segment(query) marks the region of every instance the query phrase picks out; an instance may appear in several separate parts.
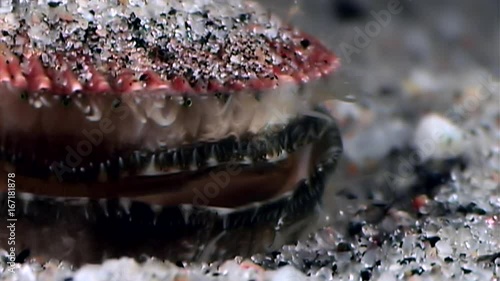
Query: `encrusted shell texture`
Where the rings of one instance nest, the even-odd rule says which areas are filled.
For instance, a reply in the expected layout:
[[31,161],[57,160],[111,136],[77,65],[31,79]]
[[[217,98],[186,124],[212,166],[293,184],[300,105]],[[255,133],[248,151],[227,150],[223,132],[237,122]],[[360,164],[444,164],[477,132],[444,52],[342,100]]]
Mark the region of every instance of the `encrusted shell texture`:
[[95,0],[21,1],[10,6],[11,11],[0,16],[0,82],[7,82],[30,93],[46,91],[57,95],[114,93],[121,94],[139,91],[151,93],[157,91],[172,95],[229,93],[247,90],[257,91],[275,88],[283,81],[302,83],[319,78],[332,72],[338,65],[338,59],[317,40],[286,24],[255,2],[239,0],[155,0],[105,1]]

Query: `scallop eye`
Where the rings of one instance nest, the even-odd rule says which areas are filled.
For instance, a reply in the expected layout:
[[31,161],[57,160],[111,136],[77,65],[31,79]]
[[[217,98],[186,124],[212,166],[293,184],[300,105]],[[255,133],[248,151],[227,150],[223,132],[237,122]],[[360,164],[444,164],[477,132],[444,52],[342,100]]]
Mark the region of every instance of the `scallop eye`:
[[230,97],[229,94],[217,93],[216,92],[215,97],[223,104],[224,104],[228,101]]
[[117,98],[118,99],[113,100],[112,104],[112,108],[114,109],[118,109],[116,108],[120,107],[121,103],[122,103],[121,99]]
[[28,100],[28,93],[26,92],[22,92],[20,96],[21,100],[25,100],[24,101]]
[[191,107],[193,103],[191,98],[184,98],[183,102],[183,106],[187,108]]
[[61,101],[62,105],[66,107],[69,107],[71,103],[71,98],[67,96],[66,96],[62,98]]
[[310,41],[308,39],[304,39],[300,41],[301,46],[305,49],[307,49],[310,45]]

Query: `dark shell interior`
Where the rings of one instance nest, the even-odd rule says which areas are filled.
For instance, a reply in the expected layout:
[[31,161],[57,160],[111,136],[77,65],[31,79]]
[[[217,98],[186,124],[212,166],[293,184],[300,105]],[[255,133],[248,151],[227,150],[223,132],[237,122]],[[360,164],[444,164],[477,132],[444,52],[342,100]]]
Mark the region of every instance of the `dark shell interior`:
[[[307,179],[299,181],[294,190],[276,198],[233,209],[186,205],[172,206],[162,206],[121,199],[98,199],[78,198],[61,200],[60,198],[19,194],[16,199],[16,213],[18,232],[16,243],[19,250],[29,250],[33,257],[56,258],[61,259],[77,264],[102,261],[102,259],[126,255],[138,258],[142,254],[174,260],[201,261],[211,261],[232,257],[238,255],[245,256],[257,252],[268,251],[294,240],[307,233],[308,229],[315,226],[315,216],[329,175],[333,171],[342,152],[342,144],[338,128],[333,120],[306,117],[300,122],[306,127],[316,128],[318,133],[313,152],[312,169]],[[0,218],[5,219],[8,215],[7,194],[0,194]],[[289,147],[297,146],[300,138],[290,139]],[[290,127],[285,133],[292,135],[297,127]],[[5,244],[4,237],[0,236],[0,245]]]

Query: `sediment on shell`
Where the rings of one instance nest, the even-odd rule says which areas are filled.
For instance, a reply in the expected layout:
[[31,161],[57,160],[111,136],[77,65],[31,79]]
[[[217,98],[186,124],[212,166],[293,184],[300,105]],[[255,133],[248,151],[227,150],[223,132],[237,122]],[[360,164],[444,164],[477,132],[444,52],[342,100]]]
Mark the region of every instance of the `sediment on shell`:
[[317,40],[289,26],[282,24],[277,17],[251,1],[194,2],[185,1],[137,1],[124,6],[115,1],[69,1],[54,7],[42,1],[18,1],[11,12],[0,14],[1,39],[0,52],[0,81],[7,82],[20,90],[32,93],[48,92],[57,95],[117,93],[124,94],[140,90],[165,90],[174,95],[185,94],[214,94],[218,92],[240,92],[245,89],[264,90],[274,88],[279,82],[292,81],[301,84],[328,75],[339,66],[338,59]]

